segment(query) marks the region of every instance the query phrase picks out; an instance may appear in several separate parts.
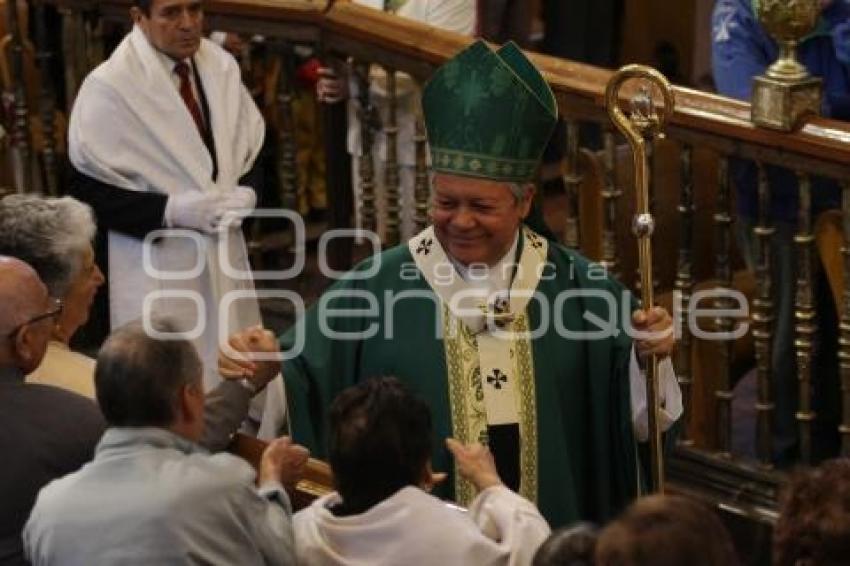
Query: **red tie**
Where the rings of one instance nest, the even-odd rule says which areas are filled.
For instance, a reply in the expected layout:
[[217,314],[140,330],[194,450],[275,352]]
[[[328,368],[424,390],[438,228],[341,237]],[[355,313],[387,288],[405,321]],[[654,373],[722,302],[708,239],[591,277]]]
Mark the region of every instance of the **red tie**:
[[180,77],[180,94],[189,111],[192,116],[202,138],[206,135],[206,130],[204,120],[200,109],[194,96],[189,77],[190,71],[189,66],[184,62],[178,62],[174,68],[174,72]]

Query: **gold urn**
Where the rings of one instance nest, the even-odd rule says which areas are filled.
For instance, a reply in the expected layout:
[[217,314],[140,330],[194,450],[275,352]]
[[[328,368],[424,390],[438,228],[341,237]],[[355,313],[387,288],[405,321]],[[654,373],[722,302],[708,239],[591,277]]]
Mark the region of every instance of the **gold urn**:
[[796,48],[801,39],[815,28],[821,9],[821,0],[759,0],[756,5],[757,16],[765,30],[777,41],[780,50],[779,57],[767,70],[765,74],[754,78],[752,102],[752,121],[759,126],[784,131],[792,131],[804,116],[820,113],[822,93],[822,80],[810,75],[805,67],[796,59]]

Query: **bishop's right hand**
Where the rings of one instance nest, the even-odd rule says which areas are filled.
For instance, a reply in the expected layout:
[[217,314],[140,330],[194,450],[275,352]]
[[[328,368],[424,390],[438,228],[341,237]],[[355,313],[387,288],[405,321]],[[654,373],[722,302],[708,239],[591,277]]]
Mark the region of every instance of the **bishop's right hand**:
[[281,368],[280,360],[252,360],[250,354],[279,354],[279,347],[275,334],[259,325],[234,333],[229,337],[227,347],[221,348],[219,352],[218,365],[219,373],[226,379],[248,379],[259,391],[280,372]]

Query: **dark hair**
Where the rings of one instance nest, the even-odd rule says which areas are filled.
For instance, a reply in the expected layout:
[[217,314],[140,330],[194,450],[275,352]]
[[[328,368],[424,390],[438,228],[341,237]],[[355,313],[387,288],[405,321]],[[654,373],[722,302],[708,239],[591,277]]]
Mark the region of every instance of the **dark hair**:
[[637,500],[623,514],[604,529],[598,539],[595,556],[596,566],[733,566],[739,564],[730,535],[716,514],[703,505],[688,497],[673,495],[654,495]]
[[598,536],[598,528],[591,523],[581,522],[569,527],[563,527],[553,532],[535,553],[532,566],[593,566],[595,549]]
[[153,0],[134,0],[133,5],[139,8],[146,16],[150,16],[151,7],[153,3]]
[[[115,330],[104,343],[98,355],[95,371],[96,397],[102,413],[110,426],[140,427],[145,426],[167,426],[173,423],[176,417],[175,407],[181,388],[185,385],[200,381],[202,373],[202,364],[192,343],[187,340],[159,340],[148,335],[141,323],[132,323]],[[177,333],[177,327],[173,322],[166,320],[154,320],[150,326],[159,333]]]
[[846,459],[836,459],[824,462],[816,468],[812,468],[794,475],[783,493],[780,504],[780,515],[774,530],[773,549],[773,564],[779,566],[801,564],[820,566],[846,564],[850,555],[850,462]]
[[330,409],[329,459],[337,489],[343,501],[340,512],[346,514],[361,513],[405,487],[419,484],[431,451],[431,416],[427,404],[412,395],[395,377],[382,377],[367,380],[342,392],[333,402]]

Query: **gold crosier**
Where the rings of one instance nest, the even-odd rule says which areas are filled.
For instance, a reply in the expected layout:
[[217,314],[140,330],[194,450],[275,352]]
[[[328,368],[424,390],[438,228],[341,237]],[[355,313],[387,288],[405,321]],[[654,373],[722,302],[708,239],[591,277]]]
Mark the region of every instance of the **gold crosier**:
[[[634,176],[637,205],[632,228],[638,242],[641,295],[643,309],[649,310],[653,304],[653,276],[651,239],[654,228],[654,220],[650,211],[648,162],[646,144],[654,138],[664,137],[661,130],[668,117],[672,114],[675,104],[673,91],[667,79],[659,72],[649,67],[640,65],[628,65],[623,67],[612,76],[606,88],[606,107],[611,120],[625,137],[632,149],[634,161]],[[648,411],[648,424],[651,460],[651,492],[661,492],[664,488],[663,458],[659,414],[660,409],[658,375],[658,358],[653,354],[646,362],[646,380]],[[628,118],[620,108],[619,97],[621,87],[630,79],[641,80],[641,86],[631,100],[631,111]],[[647,83],[654,83],[663,95],[664,111],[660,116],[656,111]]]

